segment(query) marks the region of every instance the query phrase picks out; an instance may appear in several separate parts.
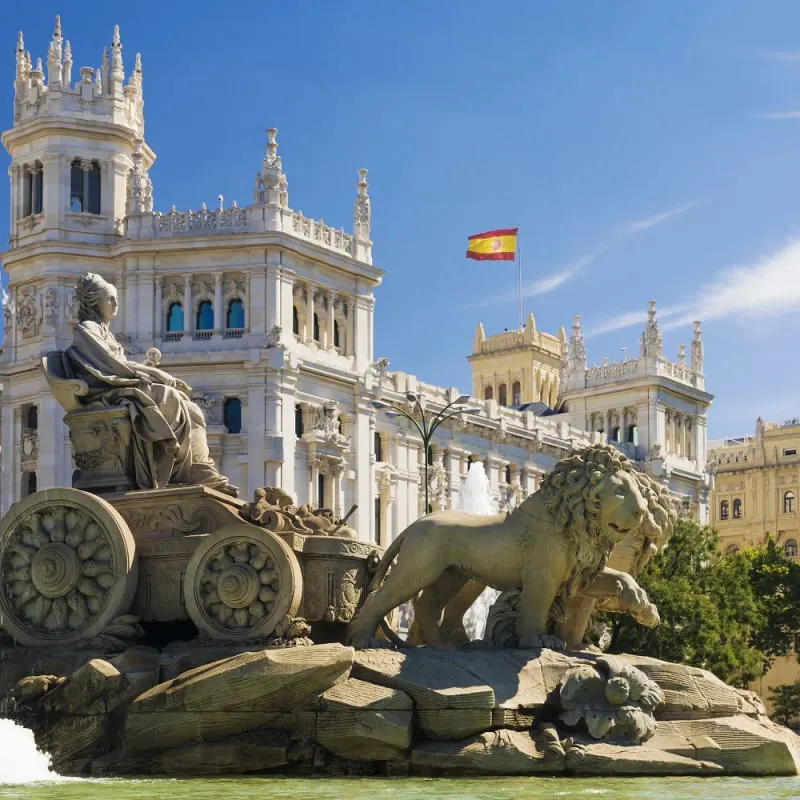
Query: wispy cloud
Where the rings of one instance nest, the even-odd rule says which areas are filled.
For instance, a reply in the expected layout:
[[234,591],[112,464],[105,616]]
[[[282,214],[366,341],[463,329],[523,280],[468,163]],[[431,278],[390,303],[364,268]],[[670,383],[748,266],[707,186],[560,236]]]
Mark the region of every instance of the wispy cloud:
[[[708,283],[699,290],[690,304],[658,311],[658,315],[664,330],[686,325],[697,319],[705,321],[753,316],[773,318],[779,315],[800,310],[800,239],[793,239],[782,248],[752,264],[732,266],[721,271]],[[646,313],[637,311],[620,313],[593,326],[587,331],[587,335],[597,335],[641,324],[646,317]]]
[[800,51],[765,51],[758,53],[761,57],[769,60],[787,62],[800,62]]
[[755,118],[766,120],[789,120],[800,119],[800,110],[791,110],[793,111],[769,112],[762,112],[755,115]]
[[[610,244],[605,244],[568,265],[560,268],[549,274],[523,285],[523,298],[527,299],[549,293],[557,289],[578,275],[599,258],[614,244],[631,235],[650,229],[695,207],[698,203],[692,202],[643,218],[627,222],[618,228]],[[517,299],[518,292],[508,292],[490,297],[475,306],[484,307],[497,305]]]
[[683,214],[695,207],[698,203],[692,202],[658,213],[639,219],[627,222],[620,229],[620,235],[628,235],[650,229],[668,220]]

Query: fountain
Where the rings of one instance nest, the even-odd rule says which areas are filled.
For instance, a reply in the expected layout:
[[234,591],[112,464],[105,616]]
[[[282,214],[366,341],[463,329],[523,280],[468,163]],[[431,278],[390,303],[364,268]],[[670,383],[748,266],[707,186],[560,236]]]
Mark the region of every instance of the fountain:
[[[497,506],[492,496],[490,482],[482,462],[474,462],[470,465],[467,475],[460,488],[456,509],[470,513],[490,516],[497,513]],[[497,590],[487,587],[467,612],[464,617],[464,625],[467,633],[472,640],[482,639],[485,631],[487,616],[492,605],[500,594]]]
[[64,779],[51,770],[51,761],[49,756],[38,749],[36,745],[33,732],[8,719],[0,719],[0,751],[3,755],[0,761],[0,785],[9,784],[23,784]]

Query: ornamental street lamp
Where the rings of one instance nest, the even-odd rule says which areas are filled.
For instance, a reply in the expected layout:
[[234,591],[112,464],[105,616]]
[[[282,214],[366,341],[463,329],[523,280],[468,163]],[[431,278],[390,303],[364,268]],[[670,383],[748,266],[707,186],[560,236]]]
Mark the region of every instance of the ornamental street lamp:
[[[409,391],[405,396],[412,409],[411,413],[402,406],[391,402],[376,400],[372,402],[373,408],[383,411],[389,417],[403,416],[412,423],[421,437],[423,446],[424,484],[425,499],[424,514],[429,513],[429,469],[428,450],[435,432],[442,423],[463,413],[476,413],[481,410],[478,406],[467,406],[471,398],[467,395],[462,395],[449,403],[433,416],[427,416],[419,395]],[[414,416],[413,410],[417,411],[419,419]]]

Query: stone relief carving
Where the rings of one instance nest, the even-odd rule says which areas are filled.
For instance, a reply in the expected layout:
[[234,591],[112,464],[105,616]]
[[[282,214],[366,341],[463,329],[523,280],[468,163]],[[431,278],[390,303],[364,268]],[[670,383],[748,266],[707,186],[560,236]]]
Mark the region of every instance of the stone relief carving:
[[226,296],[244,299],[246,292],[246,282],[243,277],[225,279],[223,283],[223,291]]
[[339,429],[339,420],[338,405],[335,401],[327,400],[318,412],[318,417],[314,429],[322,433],[322,437],[325,441],[342,446],[349,446],[351,440],[342,434]]
[[19,293],[16,314],[18,326],[23,338],[28,338],[37,336],[42,319],[42,306],[41,297],[39,291],[33,287],[29,287]]
[[268,348],[284,347],[281,340],[282,336],[282,328],[278,324],[272,327],[267,335],[266,343]]
[[58,293],[56,288],[51,287],[46,289],[45,294],[45,309],[44,316],[46,324],[52,326],[56,324],[57,318],[57,311]]
[[3,298],[4,331],[7,340],[10,335],[14,326],[14,306],[13,302],[8,294],[5,294]]

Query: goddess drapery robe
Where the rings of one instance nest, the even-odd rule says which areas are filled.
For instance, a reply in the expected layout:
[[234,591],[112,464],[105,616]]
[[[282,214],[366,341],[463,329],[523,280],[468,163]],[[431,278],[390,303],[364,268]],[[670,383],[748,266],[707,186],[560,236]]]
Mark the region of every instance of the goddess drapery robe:
[[90,388],[85,403],[112,406],[127,406],[130,415],[136,486],[141,489],[159,488],[171,484],[204,484],[214,488],[227,487],[227,479],[219,473],[209,455],[205,418],[202,410],[175,386],[176,380],[163,370],[126,360],[123,349],[106,325],[92,321],[84,321],[75,326],[73,344],[66,352],[75,377],[85,381]]

